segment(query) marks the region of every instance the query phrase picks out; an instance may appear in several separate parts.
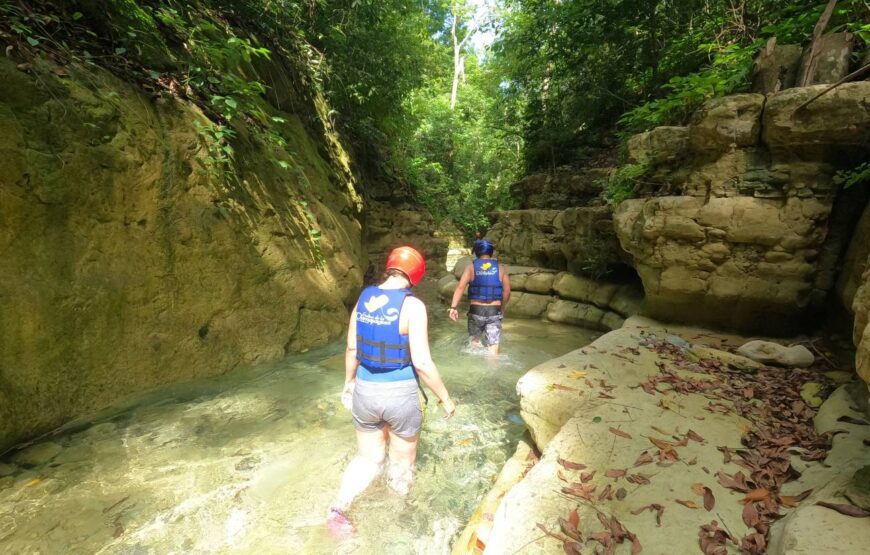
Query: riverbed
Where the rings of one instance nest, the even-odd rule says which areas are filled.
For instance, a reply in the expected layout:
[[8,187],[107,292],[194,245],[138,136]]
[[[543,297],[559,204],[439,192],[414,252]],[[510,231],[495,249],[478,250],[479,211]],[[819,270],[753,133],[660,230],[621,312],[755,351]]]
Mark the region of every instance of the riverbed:
[[505,319],[502,355],[495,360],[467,346],[464,318],[450,323],[430,284],[420,293],[429,305],[432,354],[458,407],[455,417],[445,421],[431,393],[419,452],[416,480],[410,495],[402,500],[378,481],[350,509],[358,533],[354,539],[337,544],[326,535],[323,522],[344,470],[356,448],[350,415],[340,404],[339,395],[343,381],[343,341],[307,353],[289,356],[280,362],[236,371],[224,377],[162,388],[97,414],[80,419],[43,441],[51,460],[29,468],[9,464],[13,453],[0,462],[8,475],[0,478],[0,551],[7,553],[121,553],[125,554],[202,553],[445,553],[525,431],[518,412],[515,383],[528,368],[592,342],[598,332],[542,321]]

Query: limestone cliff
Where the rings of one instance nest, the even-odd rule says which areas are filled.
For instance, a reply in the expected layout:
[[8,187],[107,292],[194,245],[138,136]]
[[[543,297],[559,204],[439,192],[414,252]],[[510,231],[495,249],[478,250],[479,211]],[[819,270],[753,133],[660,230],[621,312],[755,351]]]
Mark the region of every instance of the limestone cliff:
[[853,167],[870,150],[870,81],[843,85],[804,108],[798,108],[825,85],[785,90],[771,95],[743,94],[711,100],[696,114],[688,128],[658,128],[633,138],[628,145],[632,162],[650,165],[644,181],[648,197],[623,201],[613,218],[621,245],[631,256],[642,280],[650,313],[662,319],[736,328],[751,332],[786,333],[797,329],[823,305],[834,284],[838,260],[849,239],[854,220],[867,196],[860,193],[837,206],[833,176],[838,169]]
[[[123,395],[168,382],[224,373],[238,366],[280,358],[286,353],[321,345],[343,333],[347,308],[360,286],[364,256],[361,242],[360,203],[340,140],[328,133],[328,121],[310,124],[326,111],[309,98],[291,98],[288,83],[266,80],[273,93],[264,109],[280,118],[276,130],[287,143],[281,151],[266,147],[243,125],[236,125],[235,164],[225,179],[216,177],[203,131],[212,125],[194,104],[170,95],[156,96],[97,67],[0,57],[0,410],[0,449],[58,426],[73,416],[106,406]],[[293,74],[275,58],[265,70],[275,75]],[[276,158],[296,164],[288,170],[273,163]]]

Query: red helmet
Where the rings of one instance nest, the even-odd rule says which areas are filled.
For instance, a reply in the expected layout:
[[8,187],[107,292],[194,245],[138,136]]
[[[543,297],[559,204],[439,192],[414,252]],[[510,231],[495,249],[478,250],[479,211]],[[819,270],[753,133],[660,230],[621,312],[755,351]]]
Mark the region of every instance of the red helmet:
[[386,269],[394,268],[403,272],[408,278],[412,285],[417,285],[422,278],[425,272],[425,262],[423,256],[416,250],[410,247],[404,246],[395,249],[389,254],[386,265]]

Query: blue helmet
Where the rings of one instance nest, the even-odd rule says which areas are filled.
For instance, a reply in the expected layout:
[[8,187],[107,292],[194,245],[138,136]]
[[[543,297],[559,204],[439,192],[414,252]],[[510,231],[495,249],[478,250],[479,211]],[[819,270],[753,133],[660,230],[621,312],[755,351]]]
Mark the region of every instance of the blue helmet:
[[494,253],[494,246],[489,240],[483,239],[484,240],[475,241],[473,248],[474,254],[477,256],[485,255],[490,256]]

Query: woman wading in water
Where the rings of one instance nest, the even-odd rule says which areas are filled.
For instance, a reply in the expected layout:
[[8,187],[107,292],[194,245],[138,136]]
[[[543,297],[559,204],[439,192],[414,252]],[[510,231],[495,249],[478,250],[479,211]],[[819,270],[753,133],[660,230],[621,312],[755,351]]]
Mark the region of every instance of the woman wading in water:
[[356,431],[358,452],[345,471],[338,494],[327,518],[328,529],[335,537],[349,537],[354,531],[346,513],[353,500],[381,474],[388,450],[387,485],[401,496],[407,494],[413,479],[413,468],[424,415],[424,407],[418,376],[440,400],[448,418],[454,414],[455,407],[431,357],[428,340],[428,322],[425,304],[411,294],[410,288],[419,283],[425,271],[425,263],[421,254],[410,247],[401,247],[392,251],[388,257],[385,276],[381,284],[364,289],[350,318],[345,361],[346,379],[341,401],[351,410]]

